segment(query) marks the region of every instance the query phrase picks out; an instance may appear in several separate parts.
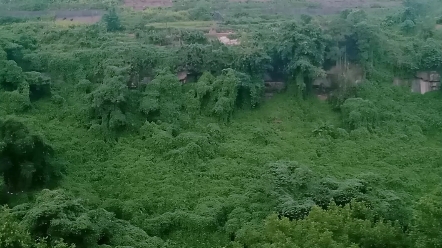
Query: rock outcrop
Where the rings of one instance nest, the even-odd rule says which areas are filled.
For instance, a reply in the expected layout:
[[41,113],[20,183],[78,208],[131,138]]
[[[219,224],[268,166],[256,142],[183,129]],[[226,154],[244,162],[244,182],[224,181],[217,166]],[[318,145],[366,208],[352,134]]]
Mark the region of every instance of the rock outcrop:
[[364,72],[361,66],[354,64],[348,64],[347,66],[341,65],[337,65],[326,71],[326,76],[322,78],[318,78],[314,80],[313,85],[314,88],[319,89],[322,93],[330,90],[331,88],[336,87],[343,83],[352,84],[357,84],[364,79]]
[[440,75],[438,72],[434,71],[418,71],[413,79],[402,79],[397,77],[393,79],[393,84],[397,86],[403,86],[410,87],[411,91],[417,93],[424,94],[431,91],[439,90],[441,87],[441,82]]

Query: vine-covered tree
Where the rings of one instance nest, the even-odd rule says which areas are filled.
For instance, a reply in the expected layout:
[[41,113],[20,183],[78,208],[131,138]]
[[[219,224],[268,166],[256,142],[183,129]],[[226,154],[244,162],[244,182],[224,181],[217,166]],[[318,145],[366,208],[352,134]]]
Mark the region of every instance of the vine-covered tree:
[[111,130],[116,130],[126,125],[126,120],[125,116],[123,112],[127,99],[128,90],[126,85],[121,82],[118,77],[107,77],[99,87],[93,91],[90,95],[91,108],[93,112],[95,117],[99,120],[101,125]]
[[40,186],[47,185],[52,182],[60,176],[60,171],[52,159],[54,152],[51,146],[47,144],[43,137],[30,131],[23,121],[14,117],[10,117],[0,121],[0,172],[4,179],[5,184],[9,191],[17,191],[28,190]]
[[295,221],[291,221],[287,218],[280,218],[276,215],[272,215],[267,219],[263,228],[243,232],[238,238],[240,244],[251,248],[280,247],[307,248],[311,247],[326,248],[332,247],[337,248],[371,248],[394,247],[400,248],[409,247],[407,238],[400,227],[391,222],[375,221],[370,215],[370,210],[363,205],[364,204],[355,204],[339,207],[332,204],[328,210],[324,210],[318,207],[314,207],[308,216],[304,219]]

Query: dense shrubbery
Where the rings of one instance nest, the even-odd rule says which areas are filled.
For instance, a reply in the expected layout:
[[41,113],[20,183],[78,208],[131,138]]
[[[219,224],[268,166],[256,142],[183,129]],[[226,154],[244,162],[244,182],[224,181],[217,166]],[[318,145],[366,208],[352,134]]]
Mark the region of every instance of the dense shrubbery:
[[0,149],[1,173],[3,177],[5,185],[8,191],[14,192],[26,190],[30,190],[37,187],[43,186],[47,186],[60,176],[60,169],[55,163],[52,157],[54,152],[51,146],[47,144],[45,140],[39,135],[31,133],[28,128],[21,120],[14,118],[0,119]]
[[[430,191],[440,183],[442,112],[440,92],[418,95],[411,94],[408,89],[390,86],[393,77],[409,77],[419,70],[440,70],[442,63],[441,46],[437,41],[441,36],[434,28],[437,21],[428,22],[420,15],[421,5],[408,0],[405,8],[381,21],[363,11],[344,11],[338,16],[323,19],[303,16],[300,21],[267,18],[264,24],[252,8],[262,8],[266,3],[239,3],[215,2],[211,5],[184,2],[169,9],[150,9],[140,13],[111,9],[102,22],[92,25],[53,26],[43,22],[0,25],[0,175],[0,202],[10,205],[0,211],[0,247],[284,247],[441,247],[440,204],[441,190]],[[203,31],[149,24],[156,21],[172,21],[225,19],[217,9],[229,4],[245,7],[227,14],[226,20],[244,24],[243,20],[259,25],[243,25],[237,35],[242,44],[233,47],[209,40]],[[329,104],[311,97],[315,91],[313,82],[331,68],[337,69],[331,77]],[[277,92],[268,81],[285,81],[287,92],[264,102],[264,98]],[[43,2],[35,0],[24,5],[43,3],[54,8],[71,4],[66,1]],[[67,170],[60,189],[48,190],[60,177],[61,168]],[[112,7],[116,1],[89,2]],[[362,69],[352,74],[353,67]]]

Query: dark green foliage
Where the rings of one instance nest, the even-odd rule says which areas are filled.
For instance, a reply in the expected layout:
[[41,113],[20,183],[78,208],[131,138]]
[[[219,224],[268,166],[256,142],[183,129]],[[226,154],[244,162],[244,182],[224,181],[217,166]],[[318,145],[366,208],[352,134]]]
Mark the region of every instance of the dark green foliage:
[[107,31],[113,32],[122,30],[123,28],[121,24],[120,19],[117,13],[115,8],[111,8],[107,14],[103,16],[103,20],[105,21],[106,25]]
[[168,73],[159,75],[151,82],[147,85],[143,94],[143,97],[140,102],[140,111],[150,120],[159,120],[171,123],[177,123],[181,115],[180,111],[183,104],[183,97],[182,88],[180,83],[175,75]]
[[106,128],[113,130],[118,130],[126,125],[125,117],[122,111],[126,103],[128,91],[127,86],[120,82],[119,77],[112,77],[110,78],[106,78],[101,85],[96,88],[90,95],[91,108],[93,111],[95,118],[99,119],[99,124]]
[[[297,78],[297,86],[300,92],[305,92],[309,90],[310,85],[310,81],[317,77],[321,76],[323,72],[321,67],[325,59],[326,37],[319,27],[316,23],[310,23],[303,25],[293,22],[294,23],[289,23],[282,27],[280,44],[275,44],[274,50],[277,54],[279,63],[283,64],[285,73],[293,79]],[[309,81],[304,81],[306,77]]]
[[[0,155],[16,164],[0,162],[2,176],[12,167],[20,180],[0,179],[0,204],[7,203],[14,209],[0,212],[0,221],[7,223],[0,232],[0,247],[39,247],[196,247],[435,247],[440,246],[439,192],[427,193],[441,182],[441,156],[442,104],[440,92],[413,95],[405,82],[402,88],[391,85],[394,78],[414,79],[417,71],[440,70],[442,62],[440,38],[442,34],[436,25],[440,5],[429,8],[431,0],[407,2],[406,7],[348,10],[339,15],[309,16],[298,14],[315,12],[327,14],[336,8],[303,8],[307,3],[300,1],[247,2],[211,1],[174,1],[173,7],[133,10],[129,7],[118,8],[124,1],[77,1],[58,0],[41,4],[54,9],[99,6],[111,9],[100,24],[81,24],[74,20],[46,19],[0,25],[0,115],[15,114],[26,120],[26,125],[15,124],[19,130],[7,131],[17,136],[1,135]],[[67,163],[65,177],[60,182],[61,190],[39,192],[37,186],[51,186],[53,174],[59,175],[56,164],[35,150],[52,151],[42,137],[50,141],[56,151],[56,159]],[[234,31],[228,36],[239,40],[239,45],[223,45],[212,33],[206,34],[210,27],[222,32]],[[36,8],[41,0],[6,1],[7,11],[23,6]],[[315,89],[314,79],[326,76],[332,81],[331,88]],[[328,94],[329,101],[318,100],[312,93]],[[33,184],[37,171],[43,170],[43,180]],[[263,220],[275,210],[280,216],[269,219],[263,226]],[[26,128],[42,131],[43,135],[36,135]],[[283,94],[274,85],[288,88]],[[10,189],[15,182],[20,189]]]
[[401,221],[402,224],[409,224],[409,219],[410,209],[404,205],[403,199],[399,198],[396,192],[390,191],[376,190],[379,186],[379,176],[373,175],[362,175],[354,179],[348,179],[341,182],[335,179],[318,175],[305,166],[300,165],[296,162],[278,162],[270,165],[270,169],[272,177],[272,191],[278,202],[277,209],[280,215],[292,219],[301,219],[308,215],[311,208],[316,205],[321,207],[327,209],[331,202],[339,206],[344,206],[353,201],[362,201],[367,202],[373,206],[374,213],[385,219]]
[[28,94],[21,93],[18,91],[11,91],[9,92],[1,92],[0,95],[0,104],[1,102],[0,113],[8,114],[21,113],[22,113],[30,109],[31,107],[31,103]]
[[184,42],[188,44],[197,44],[195,43],[203,44],[207,44],[208,42],[208,40],[204,33],[200,31],[191,31],[185,30],[181,32],[181,37]]
[[16,62],[11,60],[0,60],[0,84],[1,88],[8,91],[12,91],[18,89],[19,85],[23,83],[24,78],[23,76],[22,69],[18,66]]
[[53,154],[53,150],[40,135],[35,134],[30,131],[23,121],[14,117],[10,117],[0,121],[0,149],[1,171],[5,184],[9,191],[29,190],[41,186],[47,185],[59,177],[59,168],[52,159]]
[[29,86],[29,96],[32,102],[46,96],[50,96],[51,92],[51,85],[50,78],[38,72],[32,71],[30,72],[26,72],[25,75],[25,79]]
[[240,80],[232,69],[228,69],[224,71],[222,75],[216,78],[213,84],[214,88],[212,93],[213,95],[212,99],[213,103],[211,111],[214,114],[224,121],[228,121],[231,117],[235,108],[235,103],[237,99],[238,89],[239,84],[240,86]]

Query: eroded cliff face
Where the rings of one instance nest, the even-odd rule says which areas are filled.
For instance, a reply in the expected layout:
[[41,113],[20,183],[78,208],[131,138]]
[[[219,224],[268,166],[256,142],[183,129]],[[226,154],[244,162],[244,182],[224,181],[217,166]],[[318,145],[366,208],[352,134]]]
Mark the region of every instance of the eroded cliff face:
[[417,93],[424,94],[431,91],[439,90],[441,86],[440,75],[438,72],[434,71],[418,71],[413,79],[408,79],[394,78],[393,83],[393,85],[410,87],[411,91]]
[[318,78],[314,80],[313,85],[314,88],[324,89],[325,91],[342,86],[341,84],[357,84],[363,81],[364,77],[364,71],[361,66],[354,64],[348,64],[347,66],[341,65],[337,65],[326,71],[326,76],[324,77]]

